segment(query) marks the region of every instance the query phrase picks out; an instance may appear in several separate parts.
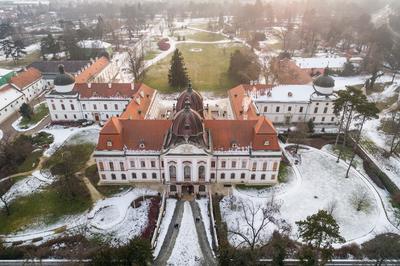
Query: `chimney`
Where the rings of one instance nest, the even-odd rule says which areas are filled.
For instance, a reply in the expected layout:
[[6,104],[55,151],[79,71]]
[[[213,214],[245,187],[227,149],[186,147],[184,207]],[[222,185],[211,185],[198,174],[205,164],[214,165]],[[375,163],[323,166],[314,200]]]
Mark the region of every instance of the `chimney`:
[[90,90],[91,87],[91,83],[88,83],[87,85]]
[[112,83],[110,81],[108,84],[108,88],[111,89],[112,87]]

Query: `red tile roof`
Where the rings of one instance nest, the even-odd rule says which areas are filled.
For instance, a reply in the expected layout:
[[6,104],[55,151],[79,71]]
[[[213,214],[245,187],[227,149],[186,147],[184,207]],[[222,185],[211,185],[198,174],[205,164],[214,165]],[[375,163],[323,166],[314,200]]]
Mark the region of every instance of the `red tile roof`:
[[[99,141],[97,146],[97,150],[123,150],[125,146],[128,150],[148,150],[161,151],[164,139],[172,123],[172,120],[134,120],[112,117],[105,125],[100,133]],[[257,120],[204,120],[205,128],[209,130],[211,134],[212,144],[214,150],[232,150],[232,144],[235,143],[238,148],[251,148],[254,150],[262,150],[279,151],[278,139],[276,131],[269,120],[262,116]],[[111,142],[112,146],[107,146],[107,142]],[[144,147],[139,147],[142,142]]]
[[149,108],[153,98],[156,91],[153,89],[142,83],[136,84],[137,88],[137,89],[133,96],[131,101],[127,106],[125,111],[121,115],[122,118],[133,119],[144,119],[147,112]]
[[267,150],[278,151],[280,150],[278,142],[278,138],[275,129],[270,121],[264,117],[261,117],[257,120],[205,120],[205,127],[209,129],[211,133],[212,142],[214,150],[228,150],[232,149],[232,144],[235,143],[238,148],[243,147],[250,147],[254,150]]
[[105,69],[110,62],[109,59],[103,56],[95,61],[86,69],[76,76],[75,79],[76,83],[84,83],[89,82],[97,76],[101,71]]
[[[109,120],[100,132],[99,141],[97,146],[97,150],[121,150],[125,147],[130,150],[148,150],[161,151],[164,139],[172,122],[171,120],[134,120],[119,118],[114,118]],[[108,148],[107,143],[111,140],[112,146]],[[143,148],[139,145],[144,144]]]
[[312,82],[312,78],[311,77],[306,70],[304,70],[298,67],[295,62],[289,59],[286,58],[281,60],[277,59],[276,58],[272,65],[273,69],[273,70],[276,74],[278,80],[280,84],[293,85],[303,85]]
[[11,77],[10,82],[10,83],[23,90],[25,88],[29,85],[40,79],[42,75],[40,71],[35,68],[31,67],[27,69],[27,70],[17,74],[16,76]]
[[[258,118],[255,106],[252,102],[251,98],[247,95],[246,90],[247,86],[251,86],[249,85],[244,85],[242,84],[228,91],[228,95],[235,118],[236,119],[240,120],[247,119],[249,120]],[[244,106],[248,105],[246,106],[248,106],[247,113],[244,109]]]
[[108,98],[129,98],[133,96],[137,90],[137,87],[130,83],[109,83],[111,84],[105,83],[76,83],[74,86],[74,91],[79,92],[81,98],[89,98],[93,97]]

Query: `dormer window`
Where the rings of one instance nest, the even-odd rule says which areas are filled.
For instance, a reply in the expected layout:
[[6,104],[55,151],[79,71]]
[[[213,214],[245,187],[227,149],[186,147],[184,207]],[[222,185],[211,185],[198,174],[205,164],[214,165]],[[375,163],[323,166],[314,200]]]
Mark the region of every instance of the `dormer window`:
[[293,93],[292,92],[288,92],[288,97],[292,97],[293,95]]
[[145,143],[143,141],[139,143],[139,148],[144,149],[145,147]]
[[264,145],[265,146],[271,145],[270,144],[269,140],[265,140]]
[[109,140],[107,142],[107,147],[112,147],[112,142],[113,141]]
[[237,148],[238,146],[237,142],[235,141],[234,140],[231,144],[232,149],[233,148]]

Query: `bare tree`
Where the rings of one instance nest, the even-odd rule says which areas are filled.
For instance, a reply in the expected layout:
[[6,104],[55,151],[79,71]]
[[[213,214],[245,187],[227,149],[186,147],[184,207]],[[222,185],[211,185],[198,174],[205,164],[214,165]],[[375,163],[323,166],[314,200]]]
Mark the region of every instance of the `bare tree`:
[[359,187],[354,190],[353,194],[350,198],[351,203],[357,211],[365,211],[370,207],[371,203],[371,201],[368,192],[364,189],[360,187]]
[[308,127],[307,123],[303,122],[299,122],[301,123],[297,123],[296,127],[297,128],[289,133],[289,138],[291,142],[296,143],[296,148],[295,153],[297,154],[299,146],[300,142],[301,143],[307,138],[308,134]]
[[228,230],[228,231],[232,236],[236,236],[242,241],[236,246],[248,245],[253,251],[258,246],[263,246],[269,241],[265,236],[265,230],[271,223],[278,227],[281,232],[288,232],[292,228],[284,220],[276,218],[280,213],[280,209],[281,205],[276,202],[273,197],[264,204],[256,204],[251,201],[246,201],[240,200],[237,205],[240,212],[240,220],[244,220],[244,223],[239,224],[239,219],[236,227]]
[[129,69],[129,71],[133,74],[135,82],[138,80],[143,70],[144,64],[144,56],[143,49],[136,47],[132,49],[128,49],[127,54]]
[[10,215],[10,211],[9,202],[10,195],[7,193],[12,186],[13,186],[14,182],[10,178],[5,180],[0,183],[0,200],[3,204],[5,209],[8,216]]
[[332,201],[328,202],[327,207],[325,208],[327,212],[331,215],[333,215],[333,214],[337,208],[338,206],[337,207],[338,203],[337,200],[330,200]]

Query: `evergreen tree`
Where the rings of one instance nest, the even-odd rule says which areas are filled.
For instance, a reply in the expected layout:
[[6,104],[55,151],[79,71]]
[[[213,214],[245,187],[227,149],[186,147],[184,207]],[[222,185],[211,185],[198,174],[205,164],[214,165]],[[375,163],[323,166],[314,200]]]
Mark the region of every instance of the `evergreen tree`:
[[186,86],[187,86],[189,79],[187,74],[187,70],[185,66],[183,57],[181,53],[177,48],[172,56],[171,63],[168,75],[168,81],[170,86],[174,88],[182,88]]
[[19,112],[23,118],[28,119],[26,120],[30,120],[32,117],[34,113],[31,107],[31,106],[26,103],[23,103],[20,108],[19,111]]
[[330,261],[332,254],[332,244],[336,242],[342,243],[346,240],[340,235],[339,226],[331,214],[324,210],[319,210],[317,213],[307,217],[306,220],[297,221],[296,224],[298,228],[299,235],[306,244],[315,249],[317,258],[320,259],[319,253],[322,252],[322,256],[324,261]]
[[11,55],[13,59],[13,60],[15,63],[24,55],[28,53],[23,49],[25,49],[25,45],[23,44],[22,40],[16,40],[13,45]]
[[234,80],[238,83],[248,83],[253,80],[257,80],[261,71],[261,68],[255,55],[250,52],[243,50],[237,50],[230,56],[230,65],[228,71],[230,78]]

